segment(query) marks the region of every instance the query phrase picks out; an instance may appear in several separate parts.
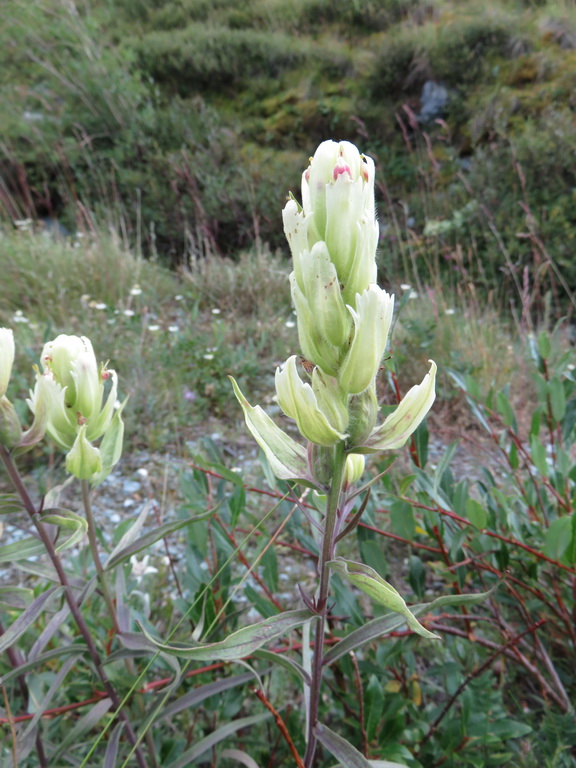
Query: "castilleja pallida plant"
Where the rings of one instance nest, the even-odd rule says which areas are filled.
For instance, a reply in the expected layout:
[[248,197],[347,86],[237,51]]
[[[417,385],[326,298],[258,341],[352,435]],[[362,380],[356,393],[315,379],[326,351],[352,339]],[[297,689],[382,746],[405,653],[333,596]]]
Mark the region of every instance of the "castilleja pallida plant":
[[308,732],[305,766],[312,765],[318,739],[339,758],[338,743],[343,740],[318,723],[318,703],[323,670],[323,644],[331,570],[336,572],[379,603],[405,616],[409,626],[423,636],[436,637],[419,624],[397,591],[368,566],[336,557],[336,542],[355,505],[355,486],[364,471],[364,455],[402,447],[424,418],[434,401],[436,367],[433,361],[421,384],[413,387],[384,422],[378,423],[379,408],[375,388],[393,317],[394,297],[377,285],[376,250],[379,230],[375,215],[373,161],[348,142],[326,141],[320,145],[302,177],[302,205],[291,196],[283,212],[284,227],[292,255],[291,292],[297,316],[299,342],[306,364],[300,367],[294,354],[276,372],[277,399],[286,416],[294,420],[306,444],[299,443],[275,424],[259,406],[251,406],[233,380],[234,391],[243,409],[248,428],[264,452],[278,479],[298,481],[326,495],[326,510],[322,524],[322,549],[319,560],[319,585],[315,597],[303,595],[306,606],[318,616],[311,680],[306,691]]

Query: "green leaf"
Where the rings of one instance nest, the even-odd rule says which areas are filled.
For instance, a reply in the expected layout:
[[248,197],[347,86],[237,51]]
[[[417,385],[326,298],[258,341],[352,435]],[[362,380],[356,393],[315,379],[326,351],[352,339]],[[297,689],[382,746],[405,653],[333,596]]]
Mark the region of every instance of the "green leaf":
[[92,730],[107,714],[113,705],[111,698],[104,698],[99,701],[68,730],[63,738],[58,744],[58,748],[50,757],[52,764],[59,764],[54,761],[60,757],[65,750],[70,746],[81,742],[83,735]]
[[56,586],[50,588],[44,592],[30,604],[14,622],[11,626],[7,628],[0,638],[0,653],[2,653],[17,641],[30,627],[38,618],[46,608],[48,604],[62,592],[64,588],[60,586]]
[[509,452],[509,457],[510,467],[514,470],[518,469],[519,463],[517,447],[515,442],[512,442]]
[[512,427],[516,432],[517,426],[514,411],[508,399],[503,392],[499,392],[497,396],[497,408],[502,417],[502,420],[505,427]]
[[[404,625],[406,621],[402,615],[392,613],[372,620],[350,633],[329,649],[324,656],[324,664],[329,665],[348,653],[365,644],[386,635]],[[411,606],[411,610],[414,616],[430,613],[434,610],[450,606],[473,605],[482,602],[493,593],[496,587],[484,593],[457,595],[448,595],[442,596],[429,603],[419,604]]]
[[352,745],[347,740],[340,736],[323,724],[318,724],[315,728],[315,733],[320,743],[335,757],[339,760],[339,765],[343,768],[407,768],[406,765],[382,759],[370,760],[366,758]]
[[34,597],[33,589],[17,587],[0,587],[0,604],[11,609],[24,610],[32,601]]
[[573,519],[576,515],[560,517],[552,522],[545,534],[543,551],[545,555],[555,560],[561,560],[565,553],[571,543],[573,532]]
[[288,656],[263,649],[260,649],[253,654],[253,656],[282,667],[294,673],[308,685],[311,685],[311,677],[300,664]]
[[426,576],[425,569],[421,559],[415,555],[411,555],[409,559],[409,582],[415,594],[418,598],[422,598],[425,590]]
[[552,415],[556,423],[561,422],[564,417],[566,410],[566,401],[564,385],[556,376],[549,381],[549,392]]
[[366,687],[365,692],[365,703],[367,715],[366,728],[368,741],[372,741],[376,735],[378,727],[381,723],[384,704],[384,694],[382,689],[382,685],[376,675],[372,674]]
[[390,509],[390,520],[393,532],[402,537],[410,540],[414,538],[416,534],[416,525],[413,508],[408,502],[400,500],[393,503]]
[[551,343],[549,335],[544,331],[539,334],[537,342],[538,350],[540,356],[546,360],[550,357],[551,351]]
[[105,570],[111,569],[127,560],[132,556],[147,548],[157,541],[191,524],[205,519],[214,513],[213,508],[201,515],[164,524],[146,533],[131,543],[126,546],[124,544],[125,538],[129,538],[130,530],[112,552],[105,565]]
[[56,659],[60,659],[68,655],[74,655],[81,656],[86,653],[86,646],[78,644],[70,644],[48,651],[30,660],[25,662],[15,669],[11,670],[0,678],[0,685],[4,685],[12,679],[44,665],[45,663]]
[[490,732],[492,735],[504,740],[519,738],[527,735],[533,731],[532,727],[526,723],[516,721],[509,719],[505,719],[490,723]]
[[546,449],[536,436],[531,439],[531,452],[532,460],[541,477],[548,477],[549,469],[546,458]]
[[238,675],[222,678],[213,682],[194,688],[161,709],[156,718],[155,722],[167,717],[170,717],[184,710],[197,706],[206,699],[212,696],[219,695],[225,691],[237,686],[244,685],[249,682],[255,680],[255,674],[249,672]]
[[428,453],[429,433],[426,422],[424,420],[417,428],[413,434],[412,438],[416,449],[420,468],[424,468],[428,459]]
[[25,560],[32,557],[36,557],[44,553],[44,546],[38,538],[34,537],[29,537],[0,548],[0,563],[9,562],[15,562],[21,560]]
[[479,530],[483,530],[486,526],[487,522],[487,514],[483,506],[479,502],[472,498],[468,498],[465,507],[466,516],[472,525]]
[[247,584],[244,589],[244,594],[247,599],[256,609],[263,618],[268,618],[275,615],[278,615],[279,611],[278,608],[249,584]]
[[194,646],[172,646],[161,643],[154,638],[140,625],[141,630],[148,640],[153,643],[156,648],[169,654],[182,658],[203,661],[219,660],[230,661],[244,658],[252,653],[268,642],[281,636],[317,616],[313,612],[306,609],[285,612],[279,615],[243,628],[231,634],[224,640],[219,642]]
[[276,592],[278,587],[278,581],[279,577],[278,568],[278,561],[274,547],[269,547],[264,553],[260,561],[260,564],[262,568],[262,577],[265,584],[271,592]]
[[169,764],[166,768],[189,768],[193,761],[217,744],[240,730],[244,729],[261,722],[271,716],[269,712],[260,714],[231,721],[197,742],[194,746],[187,750],[174,762]]
[[374,601],[402,615],[411,630],[427,639],[440,639],[440,637],[429,631],[419,623],[395,588],[383,579],[371,567],[341,558],[326,563],[330,568],[365,593]]

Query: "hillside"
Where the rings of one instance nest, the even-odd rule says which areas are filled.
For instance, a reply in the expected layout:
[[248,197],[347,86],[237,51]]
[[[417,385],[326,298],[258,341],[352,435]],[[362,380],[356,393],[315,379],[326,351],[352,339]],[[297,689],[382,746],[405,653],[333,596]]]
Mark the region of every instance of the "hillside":
[[572,250],[574,240],[576,33],[576,10],[570,5],[529,2],[484,3],[413,0],[343,0],[329,4],[319,0],[250,0],[239,9],[235,0],[100,0],[89,4],[64,0],[6,0],[6,23],[0,33],[2,213],[9,218],[50,217],[71,230],[105,222],[126,233],[132,243],[172,264],[210,251],[232,256],[256,241],[283,246],[279,212],[288,190],[297,190],[302,156],[327,137],[351,139],[376,159],[378,167],[384,279],[415,267],[425,280],[432,262],[489,287],[518,286],[527,278],[536,291],[576,283]]

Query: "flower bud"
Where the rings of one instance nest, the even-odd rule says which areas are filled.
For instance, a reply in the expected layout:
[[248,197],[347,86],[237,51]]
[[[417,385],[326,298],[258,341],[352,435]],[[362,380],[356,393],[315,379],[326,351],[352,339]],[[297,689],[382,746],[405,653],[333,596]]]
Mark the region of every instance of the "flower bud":
[[294,277],[300,290],[299,295],[305,297],[314,323],[314,328],[310,330],[335,347],[339,347],[348,339],[352,324],[342,297],[338,276],[325,243],[320,241],[313,246],[311,251],[306,250],[294,256]]
[[310,442],[308,445],[308,459],[314,481],[321,487],[325,487],[329,486],[333,471],[334,461],[334,453],[333,448],[327,447]]
[[394,298],[376,285],[372,285],[356,298],[356,309],[348,306],[354,322],[355,329],[352,343],[339,371],[338,377],[341,388],[351,394],[360,394],[372,383],[378,371],[387,341],[393,314]]
[[[329,447],[344,439],[345,435],[340,432],[331,425],[327,414],[321,410],[316,396],[311,386],[301,380],[296,367],[296,355],[290,357],[282,367],[277,369],[275,378],[278,401],[285,414],[296,421],[300,433],[311,442]],[[327,384],[319,383],[319,387],[327,388]],[[334,403],[334,412],[338,412],[338,407]],[[329,398],[327,390],[322,397]]]
[[351,397],[349,403],[349,419],[348,430],[349,438],[348,442],[350,446],[361,445],[371,433],[375,426],[379,410],[374,382],[363,393]]
[[344,472],[343,484],[344,488],[348,488],[356,484],[360,480],[365,468],[365,459],[363,455],[351,453],[347,457]]
[[[103,479],[120,457],[123,426],[119,411],[115,416],[114,411],[117,395],[117,374],[97,364],[91,342],[86,337],[68,336],[63,334],[44,346],[41,358],[43,372],[37,374],[36,386],[27,402],[39,423],[38,429],[45,424],[46,431],[61,449],[67,452],[67,469],[77,477],[97,481]],[[91,443],[104,437],[102,448],[106,447],[104,463],[99,450]],[[105,382],[108,378],[111,383],[107,397],[104,402]],[[106,441],[106,436],[111,429],[113,433]]]
[[0,328],[0,397],[4,396],[7,390],[15,355],[15,347],[13,335],[13,330],[6,328]]
[[79,479],[91,479],[102,470],[102,464],[100,451],[90,443],[86,437],[86,426],[82,425],[79,430],[77,436],[71,449],[66,456],[66,470]]
[[[302,180],[303,219],[306,223],[305,233],[307,237],[309,251],[317,241],[325,241],[340,281],[346,293],[348,279],[354,275],[354,286],[346,300],[350,302],[357,292],[363,292],[376,278],[375,252],[378,236],[378,226],[375,219],[374,190],[374,162],[360,153],[350,142],[325,141],[319,146]],[[286,218],[293,226],[285,231],[291,244],[293,256],[297,248],[301,253],[303,232],[301,227],[297,238],[294,233],[293,207]]]

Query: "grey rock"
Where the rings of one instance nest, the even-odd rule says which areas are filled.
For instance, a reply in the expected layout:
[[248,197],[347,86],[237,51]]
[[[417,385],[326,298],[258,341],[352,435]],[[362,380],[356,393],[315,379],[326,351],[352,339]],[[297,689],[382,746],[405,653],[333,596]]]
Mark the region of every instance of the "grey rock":
[[444,114],[450,98],[450,94],[447,88],[442,84],[428,79],[424,84],[421,97],[421,107],[418,116],[419,122],[424,123],[429,122]]

